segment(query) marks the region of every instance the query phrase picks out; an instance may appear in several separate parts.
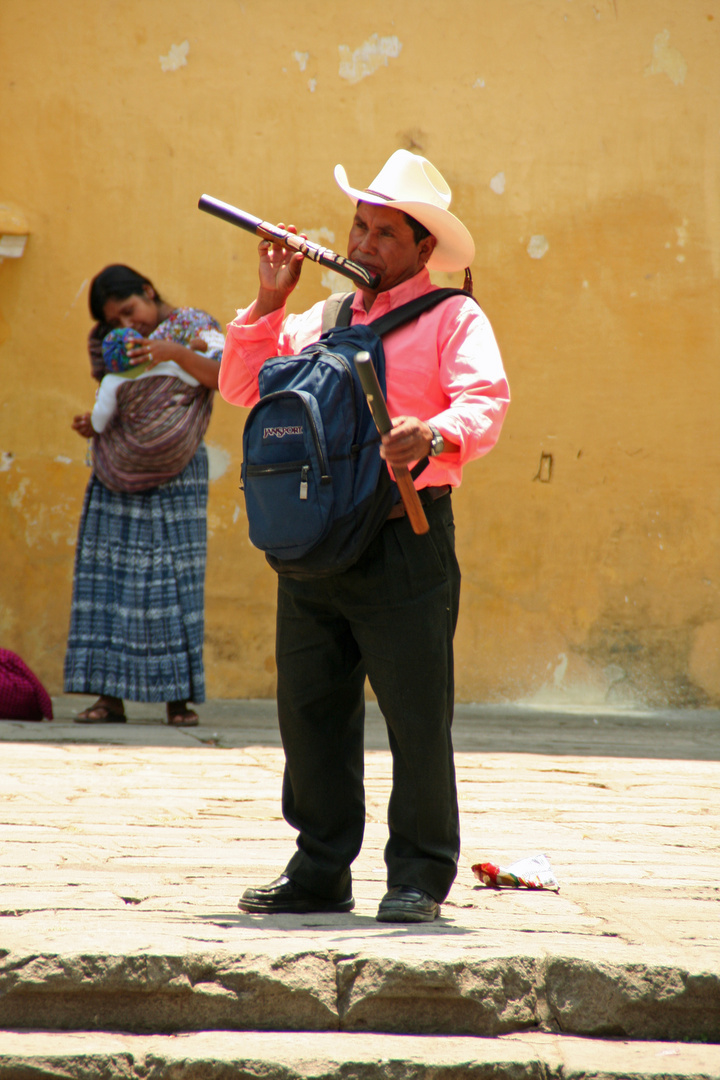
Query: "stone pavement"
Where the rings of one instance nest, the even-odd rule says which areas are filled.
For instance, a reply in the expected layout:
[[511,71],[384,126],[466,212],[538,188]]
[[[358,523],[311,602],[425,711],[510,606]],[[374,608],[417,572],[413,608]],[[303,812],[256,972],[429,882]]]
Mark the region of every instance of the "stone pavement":
[[[3,878],[0,899],[0,1080],[29,1076],[98,1077],[419,1077],[720,1077],[720,712],[649,713],[462,706],[457,709],[455,738],[463,839],[460,873],[437,923],[413,927],[377,923],[374,916],[385,886],[382,853],[391,767],[383,725],[374,706],[369,706],[366,773],[368,820],[364,848],[354,867],[355,911],[344,915],[250,916],[238,912],[237,899],[245,886],[270,881],[283,867],[295,841],[279,810],[282,761],[273,702],[208,702],[198,729],[172,730],[162,724],[162,706],[128,705],[128,725],[79,726],[71,718],[89,699],[60,697],[54,723],[0,722],[0,850]],[[487,859],[504,864],[544,851],[562,885],[559,892],[486,889],[475,880],[470,865]]]

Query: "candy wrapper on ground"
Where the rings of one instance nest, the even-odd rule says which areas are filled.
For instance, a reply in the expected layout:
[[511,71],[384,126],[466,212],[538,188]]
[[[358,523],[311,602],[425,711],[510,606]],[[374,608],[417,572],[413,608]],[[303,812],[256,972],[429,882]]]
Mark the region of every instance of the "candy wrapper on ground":
[[518,861],[506,869],[490,862],[477,863],[472,866],[473,872],[480,882],[486,886],[554,890],[559,890],[559,884],[545,855],[541,854]]

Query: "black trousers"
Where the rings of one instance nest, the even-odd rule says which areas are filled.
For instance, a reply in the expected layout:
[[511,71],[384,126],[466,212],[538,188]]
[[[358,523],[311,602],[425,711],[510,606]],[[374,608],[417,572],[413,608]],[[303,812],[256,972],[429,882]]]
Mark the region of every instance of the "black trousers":
[[388,521],[357,564],[347,571],[327,578],[297,579],[279,576],[276,644],[279,722],[286,760],[283,788],[283,814],[298,832],[297,849],[284,872],[300,885],[321,896],[340,901],[351,895],[351,865],[361,848],[365,821],[364,776],[364,681],[367,674],[387,726],[393,762],[393,779],[388,811],[389,838],[385,850],[388,887],[407,885],[422,889],[440,902],[444,900],[456,875],[459,846],[458,809],[451,734],[454,694],[453,641],[459,606],[460,574],[455,552],[451,498],[448,494],[425,507],[431,532],[417,537],[406,518]]

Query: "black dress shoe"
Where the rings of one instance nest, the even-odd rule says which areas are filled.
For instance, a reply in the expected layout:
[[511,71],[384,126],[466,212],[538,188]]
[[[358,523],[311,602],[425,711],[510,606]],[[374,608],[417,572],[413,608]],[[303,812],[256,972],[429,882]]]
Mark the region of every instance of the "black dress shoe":
[[354,907],[354,899],[351,897],[343,901],[335,901],[315,895],[282,874],[269,885],[246,890],[238,904],[240,910],[251,913],[300,913],[323,912],[348,912]]
[[416,888],[407,886],[397,886],[390,889],[381,900],[376,918],[377,921],[406,923],[427,922],[435,920],[440,915],[440,906],[430,895]]

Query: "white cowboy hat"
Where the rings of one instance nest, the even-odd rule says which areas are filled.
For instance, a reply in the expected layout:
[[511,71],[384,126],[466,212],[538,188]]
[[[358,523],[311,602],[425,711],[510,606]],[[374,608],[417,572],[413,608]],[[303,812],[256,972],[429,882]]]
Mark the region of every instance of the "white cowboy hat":
[[424,225],[438,241],[428,264],[428,268],[438,271],[457,271],[469,266],[474,258],[475,246],[469,231],[448,209],[451,201],[451,190],[439,171],[425,158],[402,149],[394,152],[367,189],[363,191],[350,187],[345,168],[338,164],[333,173],[339,186],[356,205],[358,201],[386,206],[405,212]]

